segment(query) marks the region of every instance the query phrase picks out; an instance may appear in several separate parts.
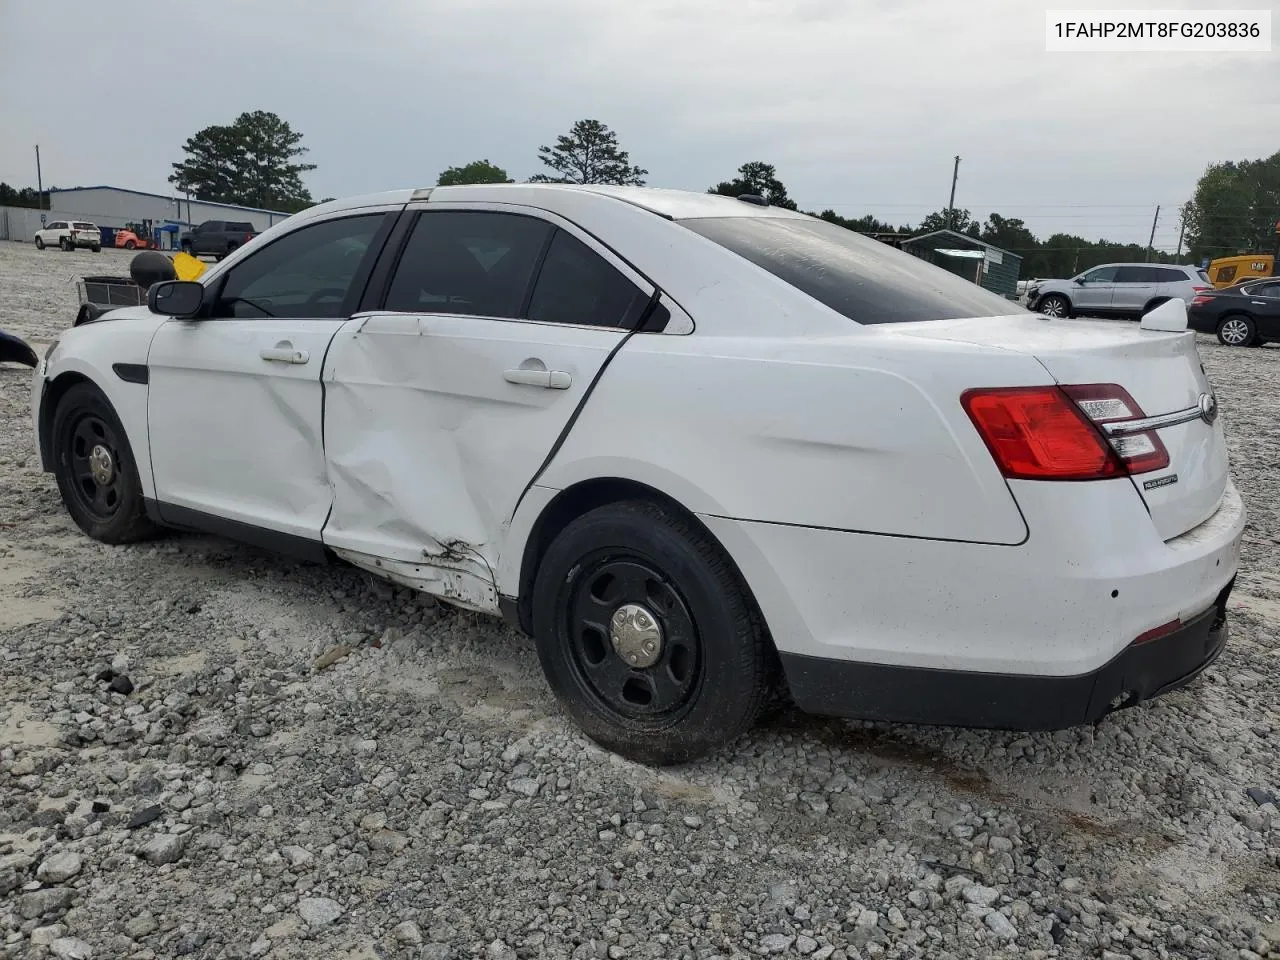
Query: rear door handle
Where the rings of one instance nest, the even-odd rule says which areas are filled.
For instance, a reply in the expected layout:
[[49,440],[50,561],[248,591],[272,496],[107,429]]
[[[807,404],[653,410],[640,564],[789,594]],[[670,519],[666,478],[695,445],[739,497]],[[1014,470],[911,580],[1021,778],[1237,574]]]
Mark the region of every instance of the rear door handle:
[[304,364],[308,362],[309,356],[307,351],[295,349],[289,341],[281,341],[272,348],[267,348],[260,351],[260,356],[264,361],[294,364]]
[[549,389],[556,389],[561,390],[570,388],[572,381],[571,375],[567,372],[522,368],[504,370],[504,379],[513,384],[534,386]]

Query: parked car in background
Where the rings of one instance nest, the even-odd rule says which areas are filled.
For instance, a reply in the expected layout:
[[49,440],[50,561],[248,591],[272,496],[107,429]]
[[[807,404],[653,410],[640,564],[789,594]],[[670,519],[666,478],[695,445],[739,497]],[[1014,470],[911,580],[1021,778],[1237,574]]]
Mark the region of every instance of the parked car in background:
[[57,246],[64,250],[71,250],[75,248],[88,248],[97,253],[101,248],[101,230],[96,224],[86,221],[77,221],[57,220],[47,224],[34,234],[34,243],[37,248],[42,250],[48,246]]
[[216,532],[321,562],[336,559],[468,609],[500,615],[533,638],[550,687],[587,735],[645,764],[685,761],[733,741],[784,688],[804,711],[870,719],[1028,729],[1074,727],[1188,683],[1222,652],[1246,509],[1230,478],[1223,424],[1191,332],[1041,318],[963,278],[874,239],[794,211],[716,195],[631,187],[513,184],[404,190],[319,204],[282,222],[194,281],[157,282],[144,305],[116,310],[62,333],[33,376],[32,413],[41,466],[55,475],[66,509],[85,534],[110,544],[142,539],[167,526]]
[[220,260],[249,241],[257,234],[252,224],[248,222],[215,221],[203,222],[180,237],[180,250],[196,256],[211,255]]
[[1182,298],[1188,305],[1196,294],[1213,289],[1205,271],[1194,266],[1140,263],[1118,263],[1097,266],[1067,280],[1041,280],[1028,291],[1028,306],[1033,310],[1052,317],[1084,316],[1138,318],[1159,304],[1174,298]]
[[1205,333],[1216,334],[1220,342],[1228,346],[1260,346],[1270,340],[1280,340],[1280,278],[1247,280],[1231,287],[1198,294],[1192,301],[1188,313],[1189,328]]

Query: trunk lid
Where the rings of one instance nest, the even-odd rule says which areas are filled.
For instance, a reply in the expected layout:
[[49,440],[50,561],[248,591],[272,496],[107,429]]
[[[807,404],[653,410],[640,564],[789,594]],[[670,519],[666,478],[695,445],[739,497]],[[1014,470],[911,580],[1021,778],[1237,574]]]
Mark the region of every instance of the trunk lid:
[[[1196,347],[1195,333],[1146,331],[1129,321],[1083,320],[1052,320],[1029,313],[1005,317],[946,320],[898,325],[894,333],[1006,349],[1034,356],[1059,384],[1113,383],[1124,387],[1141,408],[1141,416],[1150,417],[1191,410],[1199,405],[1202,395],[1214,395]],[[1133,484],[1147,506],[1161,539],[1169,540],[1204,522],[1218,507],[1228,482],[1228,462],[1222,420],[1197,418],[1156,431],[1169,453],[1169,467],[1133,476]],[[996,387],[1004,384],[973,384]]]

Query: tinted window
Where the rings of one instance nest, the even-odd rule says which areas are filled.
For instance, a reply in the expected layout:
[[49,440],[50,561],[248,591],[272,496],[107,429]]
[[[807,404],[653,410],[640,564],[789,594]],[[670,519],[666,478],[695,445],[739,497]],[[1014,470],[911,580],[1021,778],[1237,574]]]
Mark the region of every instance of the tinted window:
[[1217,282],[1224,283],[1231,281],[1235,278],[1238,268],[1234,265],[1219,268],[1217,274]]
[[1273,281],[1271,282],[1261,283],[1244,288],[1246,293],[1251,296],[1270,297],[1280,297],[1280,281]]
[[228,232],[252,232],[253,229],[251,224],[246,222],[244,223],[228,223],[226,226]]
[[514,318],[521,317],[533,274],[552,227],[533,217],[486,211],[428,211],[420,215],[397,266],[386,298],[385,309],[409,312],[432,312]]
[[734,252],[848,318],[864,324],[1008,315],[1024,308],[946,270],[866,236],[817,219],[746,217],[683,219],[682,225]]
[[1154,272],[1154,280],[1158,283],[1169,283],[1186,282],[1190,279],[1185,272],[1181,269],[1166,267],[1155,267],[1150,269]]
[[1107,283],[1116,282],[1117,272],[1118,268],[1114,267],[1102,267],[1087,272],[1080,277],[1081,282],[1096,283]]
[[63,229],[67,228],[66,222],[57,221],[57,222],[50,223],[46,229]]
[[557,230],[538,276],[528,313],[530,320],[572,324],[617,327],[634,320],[648,302],[648,298],[622,274],[579,240],[563,230]]
[[300,228],[263,247],[231,270],[213,314],[218,317],[259,318],[267,317],[334,318],[348,315],[344,305],[351,291],[352,283],[385,216],[381,213],[331,220]]
[[94,229],[94,225],[92,223],[84,222],[75,222],[74,225],[75,229],[88,230]]

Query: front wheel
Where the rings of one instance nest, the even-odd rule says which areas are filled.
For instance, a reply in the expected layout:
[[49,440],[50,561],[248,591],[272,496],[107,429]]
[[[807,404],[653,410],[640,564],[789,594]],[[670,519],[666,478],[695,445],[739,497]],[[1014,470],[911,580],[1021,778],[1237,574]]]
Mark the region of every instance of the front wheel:
[[156,529],[146,515],[141,486],[135,462],[126,434],[110,404],[99,389],[87,382],[71,386],[59,401],[54,414],[52,433],[55,475],[63,502],[75,522],[89,537],[110,544],[133,542],[153,535]]
[[45,249],[46,244],[44,243],[43,239],[37,236],[34,241],[35,246],[37,250],[41,250]]
[[137,247],[135,241],[131,240],[127,240],[124,245],[126,250],[133,250]]
[[1068,318],[1071,313],[1071,306],[1066,297],[1056,294],[1049,294],[1042,298],[1038,306],[1038,312],[1052,318]]
[[586,734],[602,746],[632,760],[655,765],[686,762],[723,747],[750,728],[770,700],[778,676],[776,656],[760,616],[742,580],[718,546],[690,522],[664,507],[646,501],[630,501],[598,507],[570,523],[553,541],[539,565],[533,591],[533,627],[539,658],[554,694]]
[[1217,330],[1217,337],[1222,344],[1235,347],[1252,345],[1257,342],[1257,335],[1256,326],[1251,317],[1237,314],[1224,318],[1219,324]]

